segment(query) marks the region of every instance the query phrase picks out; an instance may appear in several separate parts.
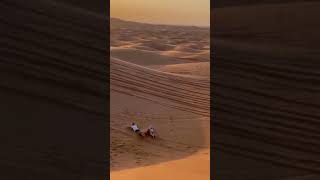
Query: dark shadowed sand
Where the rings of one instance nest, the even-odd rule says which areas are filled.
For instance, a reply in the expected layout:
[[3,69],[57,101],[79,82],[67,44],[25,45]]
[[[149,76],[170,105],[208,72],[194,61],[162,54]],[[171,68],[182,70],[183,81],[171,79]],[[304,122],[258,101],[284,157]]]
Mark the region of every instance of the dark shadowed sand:
[[0,134],[1,148],[0,159],[1,179],[103,179],[107,175],[105,164],[108,140],[106,132],[108,112],[107,86],[108,80],[107,65],[108,61],[107,56],[108,48],[106,43],[108,38],[107,17],[100,8],[103,4],[92,1],[77,1],[77,5],[73,4],[68,4],[62,0],[58,1],[48,0],[37,1],[33,0],[28,1],[18,0],[2,0],[0,4],[1,57],[0,62],[0,97],[1,101],[0,109],[1,127]]
[[320,38],[318,34],[320,27],[317,19],[319,15],[320,3],[312,2],[281,3],[270,4],[266,2],[258,5],[228,7],[215,9],[214,16],[215,27],[213,37],[213,47],[216,59],[213,64],[213,113],[217,116],[214,120],[212,131],[213,133],[214,177],[220,180],[241,179],[278,180],[308,180],[319,179],[320,170],[319,153],[320,144],[319,137],[319,119],[320,97],[318,92],[320,79],[319,72],[319,42]]

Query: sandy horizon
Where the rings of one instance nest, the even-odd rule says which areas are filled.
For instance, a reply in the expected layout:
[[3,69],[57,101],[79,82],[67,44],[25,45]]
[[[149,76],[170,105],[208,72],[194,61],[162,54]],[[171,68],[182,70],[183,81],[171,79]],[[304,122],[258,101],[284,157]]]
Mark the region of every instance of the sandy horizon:
[[136,20],[129,20],[122,18],[121,18],[114,16],[110,16],[111,21],[121,21],[129,23],[133,23],[149,25],[162,26],[168,26],[185,27],[191,27],[206,28],[210,28],[210,24],[206,25],[200,25],[186,24],[182,24],[168,23],[164,23],[148,22]]
[[[210,22],[210,0],[200,0],[196,1],[192,0],[177,0],[173,1],[169,0],[156,1],[142,0],[137,0],[133,3],[132,1],[128,0],[110,0],[110,17],[120,18],[129,21],[135,21],[154,24],[163,24],[184,25],[209,26]],[[180,8],[173,8],[178,7]],[[192,14],[192,16],[189,15]]]

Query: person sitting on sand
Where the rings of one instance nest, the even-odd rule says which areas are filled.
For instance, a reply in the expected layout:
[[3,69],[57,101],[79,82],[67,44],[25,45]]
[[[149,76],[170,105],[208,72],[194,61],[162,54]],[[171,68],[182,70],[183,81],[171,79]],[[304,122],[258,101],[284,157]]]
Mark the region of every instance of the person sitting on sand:
[[134,132],[139,133],[140,131],[140,130],[137,125],[136,123],[135,125],[134,121],[131,126],[131,128]]
[[155,138],[155,130],[153,126],[151,124],[148,128],[148,132],[151,137],[152,135],[152,138]]

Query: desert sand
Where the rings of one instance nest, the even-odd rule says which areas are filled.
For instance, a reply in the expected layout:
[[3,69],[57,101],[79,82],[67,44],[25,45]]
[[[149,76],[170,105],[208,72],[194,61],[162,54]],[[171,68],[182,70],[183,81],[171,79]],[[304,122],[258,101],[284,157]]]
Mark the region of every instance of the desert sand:
[[216,116],[213,122],[212,130],[213,134],[213,162],[214,169],[213,178],[224,180],[236,179],[241,180],[253,179],[266,180],[290,180],[319,179],[320,165],[319,149],[320,145],[319,136],[319,117],[320,97],[318,92],[319,88],[319,34],[320,26],[318,22],[320,3],[316,2],[289,2],[284,0],[274,4],[269,1],[259,1],[259,4],[227,6],[215,9],[213,14],[214,28],[212,48],[215,54],[215,60],[212,67],[214,73],[213,82],[213,112]]
[[[141,179],[193,179],[210,179],[210,94],[209,37],[209,28],[188,27],[145,24],[125,21],[117,19],[111,19],[111,65],[110,69],[111,83],[111,124],[110,163],[112,180]],[[135,122],[142,128],[147,128],[150,123],[156,127],[158,137],[154,139],[142,139],[128,129],[131,122]]]
[[1,59],[0,64],[0,110],[1,122],[0,139],[1,143],[0,164],[1,173],[0,179],[25,179],[40,180],[75,179],[82,180],[103,179],[107,176],[105,164],[108,140],[106,133],[108,115],[107,84],[109,80],[108,76],[106,55],[108,51],[107,41],[109,36],[106,32],[108,31],[106,14],[99,8],[106,7],[107,2],[78,0],[71,4],[66,0],[32,0],[28,1],[20,0],[2,0],[0,4]]
[[153,179],[157,180],[168,179],[181,179],[188,180],[205,179],[203,180],[209,179],[210,169],[210,158],[208,150],[206,151],[201,151],[193,155],[180,160],[176,160],[155,165],[126,170],[119,171],[112,173],[110,177],[112,180],[131,179]]

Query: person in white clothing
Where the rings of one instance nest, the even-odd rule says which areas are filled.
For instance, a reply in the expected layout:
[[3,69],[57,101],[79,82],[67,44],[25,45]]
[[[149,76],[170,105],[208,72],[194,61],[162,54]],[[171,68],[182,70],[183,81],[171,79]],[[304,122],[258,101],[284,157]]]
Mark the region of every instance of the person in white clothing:
[[134,132],[139,133],[140,131],[140,130],[137,125],[136,123],[135,125],[134,121],[131,126],[131,128]]

